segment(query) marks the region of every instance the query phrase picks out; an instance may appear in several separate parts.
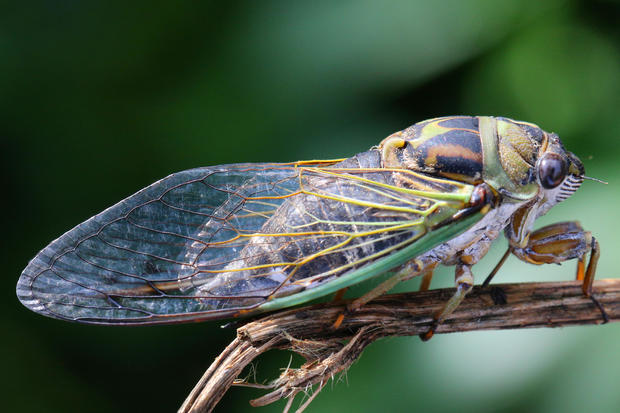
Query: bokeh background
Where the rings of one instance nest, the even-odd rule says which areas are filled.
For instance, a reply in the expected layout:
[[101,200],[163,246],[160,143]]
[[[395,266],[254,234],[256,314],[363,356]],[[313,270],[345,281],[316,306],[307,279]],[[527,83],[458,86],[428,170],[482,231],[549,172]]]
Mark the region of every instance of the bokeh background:
[[[620,5],[615,1],[495,1],[489,0],[292,2],[284,0],[253,2],[153,2],[45,1],[4,3],[0,17],[0,141],[2,188],[1,366],[0,391],[5,411],[169,412],[177,408],[211,361],[233,337],[234,330],[218,328],[221,323],[133,328],[84,326],[47,319],[22,308],[15,295],[15,282],[28,260],[51,240],[92,215],[167,174],[192,167],[224,163],[344,157],[365,150],[389,134],[426,118],[454,114],[490,114],[531,121],[561,136],[566,146],[583,159],[589,175],[609,181],[609,185],[588,182],[568,201],[552,210],[543,223],[578,218],[603,244],[598,278],[618,277],[620,181]],[[416,338],[386,339],[371,346],[349,372],[324,390],[308,411],[541,412],[619,411],[620,400],[620,325],[439,335],[426,344]],[[572,279],[574,263],[546,268],[529,266],[512,257],[497,278],[501,281]],[[262,391],[236,388],[223,399],[218,411],[251,411],[247,401]],[[290,355],[273,353],[258,361],[259,376],[272,378]],[[506,247],[503,239],[474,270],[481,281]],[[451,285],[452,270],[441,270],[432,287]],[[252,412],[281,411],[283,403]]]

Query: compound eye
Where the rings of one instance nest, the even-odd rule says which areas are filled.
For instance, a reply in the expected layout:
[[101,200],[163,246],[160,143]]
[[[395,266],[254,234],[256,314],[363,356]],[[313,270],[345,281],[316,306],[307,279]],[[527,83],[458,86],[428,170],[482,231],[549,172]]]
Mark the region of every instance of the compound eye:
[[556,187],[561,184],[566,176],[568,168],[566,162],[560,155],[553,153],[549,153],[544,155],[539,164],[538,171],[541,184],[545,189],[551,189]]

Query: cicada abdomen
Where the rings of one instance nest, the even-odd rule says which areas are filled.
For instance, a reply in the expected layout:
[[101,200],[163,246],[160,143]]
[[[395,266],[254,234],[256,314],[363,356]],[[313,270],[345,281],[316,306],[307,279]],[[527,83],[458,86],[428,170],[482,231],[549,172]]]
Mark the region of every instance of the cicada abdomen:
[[[260,228],[248,235],[247,240],[235,259],[224,266],[221,259],[198,260],[197,265],[202,270],[217,271],[217,276],[207,277],[198,289],[205,307],[223,308],[258,305],[269,298],[289,295],[318,286],[405,247],[420,238],[437,223],[448,219],[461,209],[469,197],[471,188],[467,185],[430,179],[407,172],[408,180],[402,181],[400,172],[382,168],[381,151],[374,149],[345,160],[327,168],[301,168],[297,170],[299,187],[278,206]],[[447,200],[438,202],[422,194],[439,194]],[[250,202],[257,202],[259,197],[254,197]],[[247,200],[242,208],[249,207]]]

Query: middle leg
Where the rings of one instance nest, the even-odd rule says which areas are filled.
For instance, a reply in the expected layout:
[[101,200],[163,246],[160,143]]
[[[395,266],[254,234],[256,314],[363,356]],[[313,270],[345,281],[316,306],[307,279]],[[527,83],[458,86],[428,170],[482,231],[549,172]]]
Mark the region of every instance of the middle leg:
[[433,316],[434,321],[431,327],[427,332],[420,335],[420,337],[423,341],[427,341],[433,336],[436,329],[459,305],[465,297],[472,289],[474,284],[474,280],[470,264],[466,264],[461,261],[456,265],[455,274],[455,280],[456,290],[454,294],[444,306]]

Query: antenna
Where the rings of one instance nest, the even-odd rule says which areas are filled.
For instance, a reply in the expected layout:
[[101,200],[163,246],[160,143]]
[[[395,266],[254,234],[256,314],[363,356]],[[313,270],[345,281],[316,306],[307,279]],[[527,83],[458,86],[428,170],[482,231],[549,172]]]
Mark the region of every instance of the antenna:
[[584,179],[585,179],[597,182],[608,185],[608,182],[595,178],[589,177],[584,175],[580,176]]

